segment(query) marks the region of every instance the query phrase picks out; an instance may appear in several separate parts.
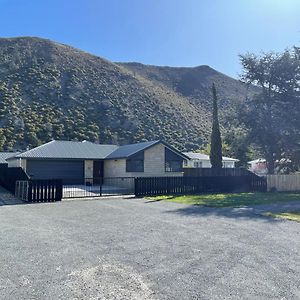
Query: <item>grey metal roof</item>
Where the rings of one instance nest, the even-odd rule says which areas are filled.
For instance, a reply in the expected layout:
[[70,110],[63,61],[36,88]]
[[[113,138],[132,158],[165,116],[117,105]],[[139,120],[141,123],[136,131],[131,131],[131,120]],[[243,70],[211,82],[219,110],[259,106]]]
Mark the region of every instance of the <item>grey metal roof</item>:
[[[210,160],[209,155],[201,153],[187,152],[183,153],[191,159],[200,160]],[[238,161],[238,159],[235,159],[226,157],[222,157],[222,160],[225,161]]]
[[81,142],[67,141],[52,141],[17,155],[14,157],[21,158],[46,158],[53,159],[57,158],[62,159],[103,159],[119,147],[115,145],[105,145],[97,144],[86,141]]
[[204,160],[209,160],[209,156],[205,154],[201,153],[187,152],[185,152],[183,153],[191,159]]
[[5,160],[11,157],[13,157],[19,153],[17,152],[0,152],[0,164],[5,164],[8,162]]
[[115,159],[126,158],[131,156],[137,153],[153,146],[159,143],[163,144],[186,159],[187,157],[183,154],[177,150],[161,141],[158,140],[133,144],[131,144],[122,146],[112,145],[95,144],[87,141],[80,142],[66,141],[52,141],[32,149],[16,155],[13,157],[20,158],[28,158],[37,159],[41,158],[50,159]]
[[156,144],[160,143],[160,141],[156,140],[157,141],[144,142],[140,143],[132,144],[121,146],[113,152],[106,157],[106,159],[116,159],[129,157],[136,153],[137,153],[150,147]]

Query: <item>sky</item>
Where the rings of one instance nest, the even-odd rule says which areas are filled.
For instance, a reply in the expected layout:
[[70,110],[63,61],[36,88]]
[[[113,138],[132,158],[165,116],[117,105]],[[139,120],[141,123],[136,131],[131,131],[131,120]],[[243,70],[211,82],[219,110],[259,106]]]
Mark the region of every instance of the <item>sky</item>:
[[177,66],[191,66],[208,65],[230,76],[237,78],[242,72],[238,54],[259,53],[272,51],[279,52],[295,45],[300,46],[300,0],[0,0],[0,37],[35,36],[49,39],[72,46],[113,61],[123,62],[134,61],[147,64]]

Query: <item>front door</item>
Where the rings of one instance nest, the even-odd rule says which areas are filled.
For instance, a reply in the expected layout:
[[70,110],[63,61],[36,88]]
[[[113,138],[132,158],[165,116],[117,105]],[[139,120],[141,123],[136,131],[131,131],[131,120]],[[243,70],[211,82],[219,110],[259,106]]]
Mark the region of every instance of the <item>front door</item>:
[[94,161],[93,164],[93,182],[94,184],[98,184],[102,183],[103,177],[103,161]]

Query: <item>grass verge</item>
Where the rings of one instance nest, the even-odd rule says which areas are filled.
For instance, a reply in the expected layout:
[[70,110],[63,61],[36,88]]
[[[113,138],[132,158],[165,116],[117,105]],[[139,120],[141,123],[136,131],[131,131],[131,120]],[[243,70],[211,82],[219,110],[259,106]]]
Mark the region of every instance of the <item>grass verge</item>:
[[296,212],[291,212],[273,213],[269,212],[264,214],[266,216],[272,217],[275,218],[280,218],[289,220],[299,222],[300,224],[300,211],[294,211]]
[[181,203],[185,204],[206,206],[213,207],[239,207],[253,205],[265,204],[281,202],[300,201],[300,194],[284,193],[234,193],[230,194],[212,194],[190,195],[174,195],[176,196],[169,195],[163,196],[147,197],[147,199],[154,201],[164,201]]

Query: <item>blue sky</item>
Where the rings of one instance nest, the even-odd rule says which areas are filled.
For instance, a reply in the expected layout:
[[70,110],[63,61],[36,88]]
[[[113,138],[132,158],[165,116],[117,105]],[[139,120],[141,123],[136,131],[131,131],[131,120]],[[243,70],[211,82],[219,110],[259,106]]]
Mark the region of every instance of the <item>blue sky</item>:
[[239,53],[269,51],[281,51],[294,45],[300,45],[300,0],[295,0],[0,0],[0,37],[37,36],[47,38],[76,47],[113,61],[136,61],[148,64],[178,66],[187,66],[208,65],[230,76],[237,77],[241,70],[238,57]]

